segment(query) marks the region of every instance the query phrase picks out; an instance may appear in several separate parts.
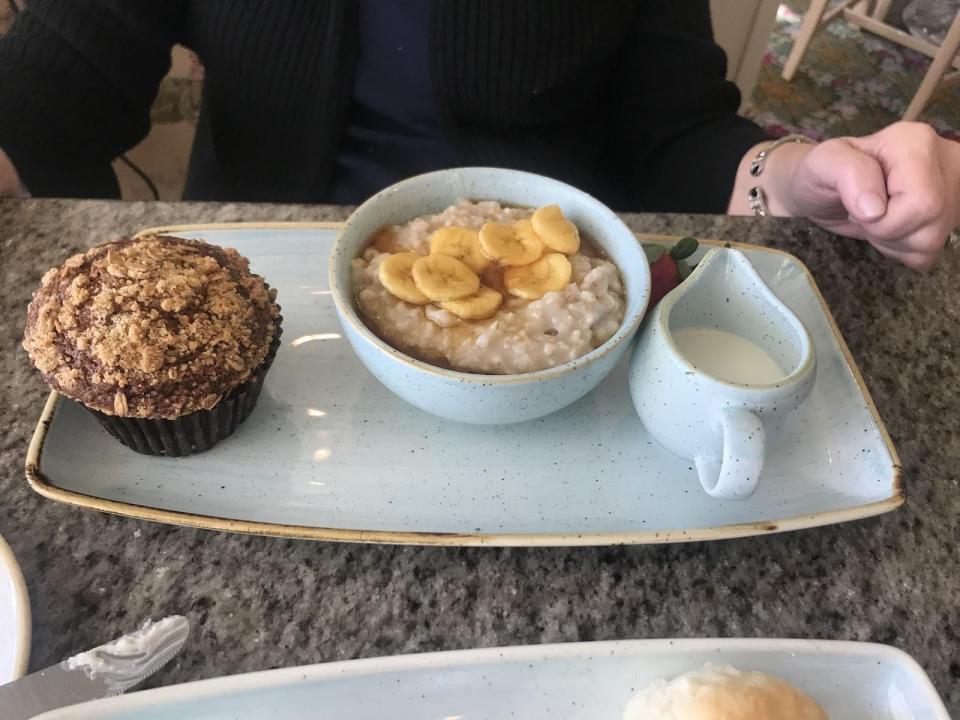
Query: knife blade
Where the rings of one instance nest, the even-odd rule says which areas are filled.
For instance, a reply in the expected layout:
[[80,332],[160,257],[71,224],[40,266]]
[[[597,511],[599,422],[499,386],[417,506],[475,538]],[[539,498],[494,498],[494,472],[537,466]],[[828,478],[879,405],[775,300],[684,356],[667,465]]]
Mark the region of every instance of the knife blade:
[[0,706],[4,720],[26,720],[49,710],[122,693],[141,682],[161,668],[181,650],[189,633],[189,623],[185,617],[175,615],[163,619],[155,623],[149,620],[138,630],[13,682],[0,686]]

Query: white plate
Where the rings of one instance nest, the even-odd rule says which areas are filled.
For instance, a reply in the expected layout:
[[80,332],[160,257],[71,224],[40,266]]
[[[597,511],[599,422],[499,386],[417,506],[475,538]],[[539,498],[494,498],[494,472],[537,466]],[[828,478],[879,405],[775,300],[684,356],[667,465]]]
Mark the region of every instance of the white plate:
[[619,720],[630,697],[653,680],[696,669],[708,662],[764,671],[792,683],[818,701],[832,718],[839,720],[950,720],[947,712],[925,673],[909,655],[887,646],[864,643],[801,640],[703,639],[695,640],[640,640],[484,649],[348,661],[253,673],[150,690],[48,712],[36,720],[156,720],[187,717],[197,720],[241,720],[259,718],[365,720],[399,718],[434,720],[501,720],[507,718],[534,720]]
[[26,673],[29,659],[31,634],[31,615],[28,594],[23,576],[11,549],[4,539],[0,535],[0,685],[22,677]]
[[326,262],[335,230],[313,226],[240,226],[177,229],[177,233],[238,248],[279,292],[284,318],[284,341],[255,412],[236,434],[206,453],[183,459],[143,457],[118,444],[77,404],[51,396],[27,457],[27,475],[36,490],[53,499],[141,518],[228,530],[336,540],[438,544],[564,545],[666,542],[725,538],[834,523],[892,510],[901,503],[898,461],[881,422],[835,326],[806,268],[789,254],[743,245],[743,249],[775,292],[808,325],[818,351],[818,377],[810,397],[789,420],[782,441],[772,447],[758,492],[747,501],[719,501],[701,491],[694,468],[657,445],[644,430],[628,397],[625,367],[618,368],[599,388],[574,405],[542,420],[506,427],[477,427],[442,421],[405,404],[377,382],[360,363],[341,334],[326,284]]

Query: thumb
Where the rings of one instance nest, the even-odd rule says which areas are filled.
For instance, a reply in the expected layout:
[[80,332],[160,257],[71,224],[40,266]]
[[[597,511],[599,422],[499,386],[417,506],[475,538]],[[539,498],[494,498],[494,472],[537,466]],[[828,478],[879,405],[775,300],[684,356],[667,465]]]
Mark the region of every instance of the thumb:
[[810,157],[814,172],[820,184],[836,191],[844,207],[853,220],[862,223],[874,222],[884,215],[887,208],[888,196],[883,168],[875,157],[857,148],[845,139],[836,139],[824,143],[816,149],[820,151],[817,158]]

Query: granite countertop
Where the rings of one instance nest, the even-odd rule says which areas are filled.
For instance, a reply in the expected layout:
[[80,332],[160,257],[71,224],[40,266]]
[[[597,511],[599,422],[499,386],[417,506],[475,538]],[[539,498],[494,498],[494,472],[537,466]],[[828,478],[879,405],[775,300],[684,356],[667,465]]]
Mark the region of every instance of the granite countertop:
[[196,530],[117,517],[47,501],[29,490],[23,472],[25,451],[47,393],[20,346],[25,307],[43,272],[81,248],[149,226],[198,222],[344,219],[345,207],[33,200],[0,200],[0,329],[3,341],[0,425],[7,430],[0,446],[0,529],[18,557],[28,583],[33,612],[32,669],[38,669],[132,629],[146,618],[182,612],[192,620],[193,634],[181,657],[150,682],[159,685],[243,672],[340,659],[485,646],[607,639],[710,636],[809,637],[878,641],[907,650],[924,666],[952,713],[960,717],[960,552],[960,340],[960,251],[950,250],[934,273],[920,275],[881,258],[863,244],[837,238],[800,220],[757,220],[707,216],[627,215],[635,231],[690,234],[776,246],[796,254],[811,268],[860,367],[902,459],[908,503],[897,511],[877,518],[806,531],[711,543],[601,548],[469,549],[328,544]]

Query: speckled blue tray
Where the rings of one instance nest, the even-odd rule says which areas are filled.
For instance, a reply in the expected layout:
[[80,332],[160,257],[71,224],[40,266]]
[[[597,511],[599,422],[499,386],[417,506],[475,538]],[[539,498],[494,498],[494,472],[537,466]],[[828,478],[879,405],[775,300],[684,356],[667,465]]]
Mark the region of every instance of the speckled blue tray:
[[585,398],[564,410],[537,421],[502,428],[459,425],[428,416],[394,396],[369,374],[343,339],[327,288],[326,262],[338,225],[284,224],[280,225],[195,226],[163,230],[237,248],[278,291],[284,310],[284,340],[255,412],[234,435],[208,452],[189,458],[144,457],[128,450],[104,432],[92,417],[72,402],[52,395],[38,426],[27,461],[27,476],[36,491],[55,500],[146,519],[234,531],[333,540],[454,545],[551,545],[649,543],[717,539],[810,527],[865,517],[892,510],[902,502],[897,456],[839,333],[807,269],[792,255],[752,246],[740,246],[772,289],[808,326],[818,352],[818,378],[809,399],[789,419],[781,440],[771,448],[760,489],[746,501],[720,501],[703,494],[693,467],[655,444],[636,417],[627,389],[625,367],[621,367]]
[[928,677],[912,657],[892,647],[868,643],[769,639],[685,639],[594,642],[469,650],[373,658],[264,671],[152,689],[51,711],[35,720],[151,720],[173,718],[256,720],[269,715],[291,720],[313,720],[321,707],[325,716],[348,720],[367,720],[384,717],[489,720],[511,718],[530,720],[619,720],[633,695],[654,681],[701,668],[706,663],[762,671],[789,682],[812,697],[833,718],[841,720],[949,720],[949,716]]

